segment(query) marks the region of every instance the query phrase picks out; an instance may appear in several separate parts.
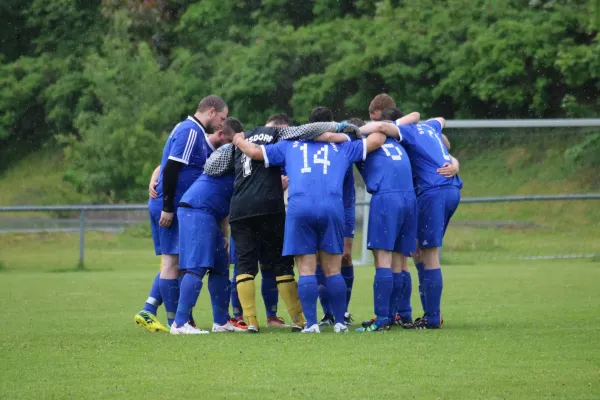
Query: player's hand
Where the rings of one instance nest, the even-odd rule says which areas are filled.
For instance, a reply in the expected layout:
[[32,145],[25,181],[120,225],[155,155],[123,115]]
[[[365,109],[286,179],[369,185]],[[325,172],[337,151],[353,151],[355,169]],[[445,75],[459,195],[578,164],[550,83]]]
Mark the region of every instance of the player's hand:
[[444,163],[442,167],[437,169],[437,173],[447,178],[451,178],[455,176],[459,171],[458,167],[457,167],[450,163]]
[[224,242],[224,247],[228,254],[229,254],[229,242],[227,238],[225,237],[223,238]]
[[171,224],[173,219],[174,213],[171,212],[171,213],[163,211],[162,210],[161,215],[159,222],[159,225],[166,228],[170,227]]
[[338,123],[338,127],[337,132],[340,133],[344,133],[348,135],[353,140],[357,139],[362,137],[360,132],[360,128],[346,121],[341,121],[343,122]]
[[155,189],[158,184],[158,181],[151,181],[149,185],[149,197],[153,199],[156,199],[158,196],[158,194]]
[[287,176],[283,175],[281,175],[281,179],[283,191],[286,191],[288,189],[289,183],[289,178]]
[[235,146],[237,146],[239,142],[245,140],[245,136],[243,132],[238,132],[240,133],[236,133],[234,136],[232,143]]

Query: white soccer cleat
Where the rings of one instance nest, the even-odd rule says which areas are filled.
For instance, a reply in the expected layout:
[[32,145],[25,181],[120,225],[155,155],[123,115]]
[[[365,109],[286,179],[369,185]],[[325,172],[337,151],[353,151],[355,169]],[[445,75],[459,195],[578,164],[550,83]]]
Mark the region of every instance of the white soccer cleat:
[[302,333],[320,333],[320,329],[318,324],[315,324],[309,327],[308,326],[304,328],[301,332]]
[[336,323],[334,326],[334,332],[337,333],[348,333],[349,331],[348,327],[345,324],[341,323]]
[[237,328],[232,324],[229,321],[225,324],[221,325],[214,323],[213,322],[212,331],[214,333],[232,332],[239,331],[244,331],[241,329]]
[[170,330],[170,334],[175,335],[183,335],[188,334],[192,335],[203,334],[209,334],[209,331],[204,330],[200,329],[194,327],[188,323],[185,324],[181,327],[177,327],[175,323],[174,322],[171,326]]

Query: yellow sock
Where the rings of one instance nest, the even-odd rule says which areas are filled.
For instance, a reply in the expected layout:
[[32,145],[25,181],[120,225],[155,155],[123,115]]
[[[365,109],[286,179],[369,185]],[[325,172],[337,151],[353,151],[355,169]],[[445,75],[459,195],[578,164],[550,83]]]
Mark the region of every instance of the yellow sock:
[[281,297],[286,305],[289,314],[293,321],[300,326],[304,326],[301,324],[304,320],[302,313],[302,309],[298,295],[297,283],[292,275],[277,276],[276,278],[278,290]]
[[237,290],[240,303],[242,307],[244,316],[248,325],[255,325],[258,329],[258,325],[255,297],[255,285],[254,276],[249,274],[239,274],[236,278]]

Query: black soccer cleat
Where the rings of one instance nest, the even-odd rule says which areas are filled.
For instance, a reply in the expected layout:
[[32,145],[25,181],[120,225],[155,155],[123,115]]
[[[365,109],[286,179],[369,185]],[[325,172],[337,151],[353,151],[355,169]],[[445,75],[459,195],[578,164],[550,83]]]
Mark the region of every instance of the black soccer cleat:
[[349,326],[353,325],[354,321],[350,313],[346,312],[345,315],[344,319],[344,323],[348,326]]
[[416,319],[414,323],[403,326],[406,329],[420,330],[435,329],[440,329],[442,324],[438,325],[431,325],[429,324],[426,316],[424,316],[424,317]]
[[321,326],[333,326],[334,324],[334,319],[332,314],[328,313],[326,313],[319,322],[318,325]]

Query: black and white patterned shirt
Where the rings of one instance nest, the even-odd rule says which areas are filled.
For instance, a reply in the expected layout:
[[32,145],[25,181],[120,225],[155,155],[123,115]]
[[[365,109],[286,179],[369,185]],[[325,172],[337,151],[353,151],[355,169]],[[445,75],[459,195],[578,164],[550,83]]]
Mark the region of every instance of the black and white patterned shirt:
[[[281,213],[285,212],[284,197],[281,182],[281,169],[277,167],[265,168],[263,161],[253,161],[232,145],[224,145],[213,153],[206,162],[204,169],[207,174],[213,176],[220,176],[235,169],[235,187],[231,204],[230,221],[262,215]],[[334,122],[324,122],[308,124],[294,127],[260,127],[244,133],[247,140],[258,145],[272,144],[282,140],[312,140],[325,132],[336,132],[338,124]]]

